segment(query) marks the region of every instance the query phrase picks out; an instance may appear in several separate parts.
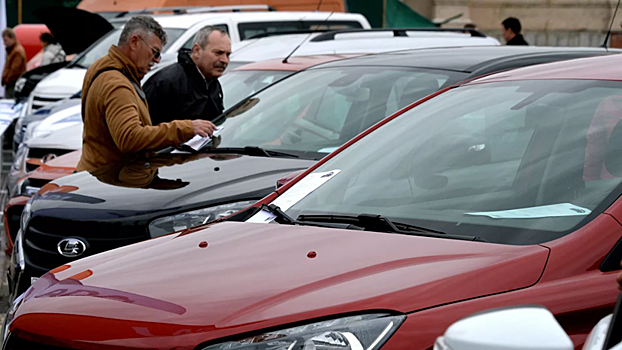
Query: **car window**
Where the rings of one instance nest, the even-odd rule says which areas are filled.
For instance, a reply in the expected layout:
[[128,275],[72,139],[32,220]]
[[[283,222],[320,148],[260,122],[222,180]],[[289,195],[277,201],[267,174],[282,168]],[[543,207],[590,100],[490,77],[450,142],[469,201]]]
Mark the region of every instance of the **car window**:
[[[116,28],[107,34],[95,44],[89,48],[77,58],[74,64],[80,67],[87,68],[91,66],[95,61],[104,56],[107,55],[109,50],[112,45],[117,45],[123,28]],[[167,34],[167,44],[163,46],[163,52],[184,33],[184,29],[167,28],[163,28]]]
[[[186,42],[182,47],[182,49],[191,50],[192,48],[195,36],[194,34],[190,39],[186,41]],[[221,29],[229,33],[229,30],[228,25],[224,24],[215,24],[217,25],[213,25],[213,26]]]
[[[315,69],[301,72],[286,78],[266,88],[233,109],[228,110],[221,134],[221,147],[239,147],[252,146],[293,151],[328,153],[395,111],[395,106],[389,102],[389,95],[396,95],[395,99],[407,104],[413,102],[416,96],[410,92],[416,91],[422,94],[429,94],[438,90],[438,85],[422,85],[415,89],[403,88],[396,92],[396,84],[402,77],[410,77],[408,85],[418,85],[414,82],[430,79],[445,81],[449,79],[460,81],[463,75],[454,72],[386,67],[343,67]],[[271,74],[263,73],[239,72],[237,77],[248,76],[247,81],[258,88],[263,87],[273,81],[273,78],[267,79]],[[226,74],[221,79],[226,100],[228,92],[236,90],[246,82]]]
[[228,72],[219,78],[223,91],[223,103],[226,110],[245,98],[293,73],[288,71],[246,71],[245,70]]
[[237,25],[241,40],[248,39],[258,34],[308,30],[332,30],[345,29],[362,28],[362,26],[359,22],[353,21],[290,21],[268,22],[257,22],[241,23]]
[[590,81],[522,81],[471,85],[450,90],[411,109],[365,137],[318,168],[317,172],[340,170],[335,177],[292,206],[287,212],[292,217],[307,213],[343,215],[357,215],[363,213],[385,216],[398,222],[417,225],[452,234],[478,236],[492,242],[511,244],[537,244],[563,236],[590,221],[622,194],[622,154],[614,147],[622,142],[622,84],[618,82]]

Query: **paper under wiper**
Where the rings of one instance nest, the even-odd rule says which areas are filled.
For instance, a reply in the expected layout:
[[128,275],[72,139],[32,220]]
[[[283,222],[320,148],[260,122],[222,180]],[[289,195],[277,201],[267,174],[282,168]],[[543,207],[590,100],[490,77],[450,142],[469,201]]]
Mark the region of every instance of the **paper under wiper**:
[[200,135],[195,135],[193,138],[186,142],[181,145],[183,146],[187,146],[196,151],[198,151],[204,147],[206,145],[212,140],[212,137],[216,136],[220,133],[219,132],[224,128],[220,126],[218,127],[217,127],[212,136],[201,137]]
[[495,219],[524,219],[541,218],[556,217],[579,216],[586,216],[590,214],[591,210],[569,203],[561,203],[549,205],[532,207],[515,209],[501,211],[479,212],[465,213],[465,215],[482,216],[486,216]]

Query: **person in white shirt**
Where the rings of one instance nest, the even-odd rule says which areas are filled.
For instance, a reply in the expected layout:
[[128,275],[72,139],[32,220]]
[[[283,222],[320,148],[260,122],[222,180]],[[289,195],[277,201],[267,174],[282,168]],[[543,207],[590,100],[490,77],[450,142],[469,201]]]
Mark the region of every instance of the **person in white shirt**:
[[66,55],[61,46],[56,40],[50,33],[45,32],[40,35],[40,41],[43,48],[42,66],[54,63],[64,62],[66,58]]

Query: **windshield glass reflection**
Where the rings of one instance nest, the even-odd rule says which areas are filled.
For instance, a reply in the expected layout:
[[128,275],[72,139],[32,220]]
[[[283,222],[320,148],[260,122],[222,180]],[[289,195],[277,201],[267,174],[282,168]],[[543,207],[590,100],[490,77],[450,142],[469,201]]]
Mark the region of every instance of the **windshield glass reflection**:
[[577,81],[523,81],[466,86],[447,92],[412,109],[369,135],[318,168],[317,172],[341,170],[338,174],[286,211],[294,219],[302,213],[325,213],[349,215],[368,214],[383,215],[397,221],[427,227],[448,233],[479,236],[491,242],[519,244],[534,244],[557,238],[586,223],[601,212],[619,196],[622,173],[622,156],[618,150],[622,142],[622,85],[618,82]]
[[436,91],[445,84],[463,77],[457,73],[441,71],[409,69],[393,67],[345,67],[314,69],[296,74],[260,92],[236,108],[228,111],[224,122],[220,123],[223,128],[219,148],[252,146],[278,150],[313,152],[321,154],[327,154],[369,127],[407,105]]

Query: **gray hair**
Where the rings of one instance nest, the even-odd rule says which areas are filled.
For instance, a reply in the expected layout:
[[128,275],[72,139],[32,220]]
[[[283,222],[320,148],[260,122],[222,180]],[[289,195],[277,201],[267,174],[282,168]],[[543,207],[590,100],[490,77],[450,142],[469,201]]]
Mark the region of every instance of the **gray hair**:
[[196,34],[194,38],[193,45],[195,44],[199,45],[202,49],[206,49],[205,48],[209,42],[209,37],[212,32],[218,32],[224,35],[228,35],[227,31],[219,27],[209,25],[200,29]]
[[[118,41],[118,46],[123,46],[128,44],[131,37],[136,34],[145,36],[148,35],[155,35],[161,40],[163,47],[167,41],[167,34],[158,22],[149,16],[135,16],[126,23]],[[142,38],[146,40],[148,38]]]

